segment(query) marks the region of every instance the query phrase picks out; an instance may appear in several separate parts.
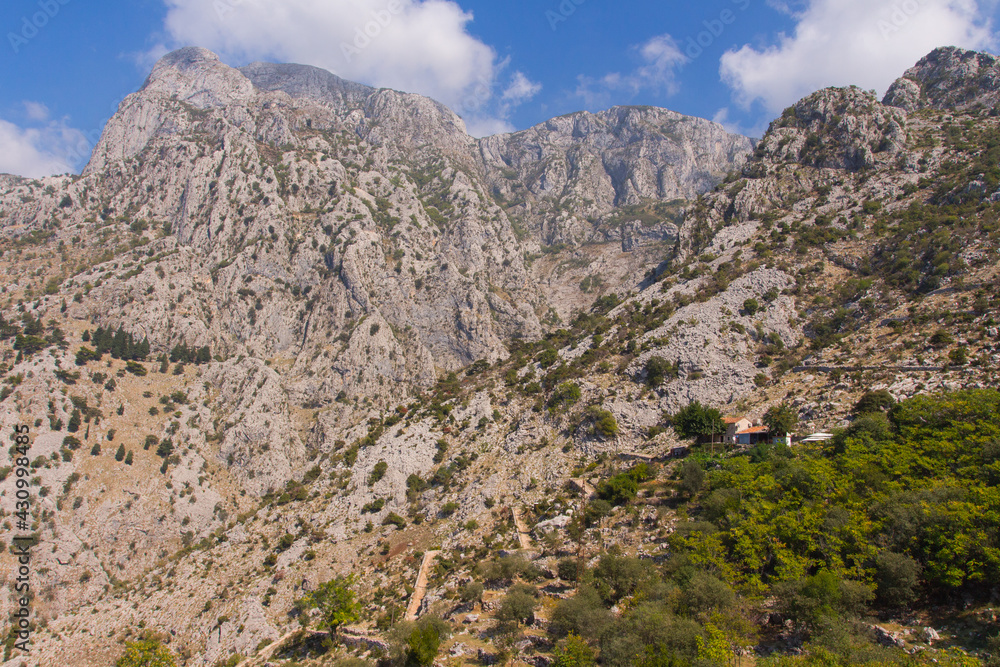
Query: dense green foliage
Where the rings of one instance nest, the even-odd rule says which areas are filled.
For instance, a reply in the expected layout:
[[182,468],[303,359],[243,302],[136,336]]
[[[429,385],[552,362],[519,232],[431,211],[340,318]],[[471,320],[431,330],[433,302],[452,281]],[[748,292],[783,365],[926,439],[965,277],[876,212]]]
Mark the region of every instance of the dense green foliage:
[[700,518],[714,528],[679,538],[676,545],[698,562],[716,570],[748,592],[762,592],[776,582],[797,580],[826,570],[841,579],[874,584],[878,576],[878,547],[912,558],[922,570],[922,593],[937,596],[964,589],[973,594],[1000,583],[1000,439],[1000,391],[978,390],[937,397],[917,397],[892,408],[886,429],[847,430],[825,448],[803,449],[797,457],[768,456],[756,462],[744,457],[731,458],[706,478]]
[[[685,665],[729,662],[735,648],[757,640],[753,607],[768,597],[776,598],[778,610],[807,640],[805,657],[775,659],[829,665],[866,664],[924,664],[921,658],[872,644],[864,619],[878,612],[895,612],[916,602],[945,602],[963,597],[983,599],[1000,581],[1000,391],[972,390],[939,396],[921,396],[893,405],[878,393],[862,402],[866,412],[831,442],[809,446],[761,446],[747,453],[717,459],[706,471],[692,459],[683,463],[677,488],[689,497],[690,520],[679,523],[670,538],[671,556],[660,568],[640,559],[606,553],[594,569],[579,572],[580,587],[574,597],[560,602],[552,615],[552,634],[563,641],[557,655],[569,665],[590,659],[576,636],[594,650],[601,665]],[[623,486],[627,475],[616,475],[598,491]],[[937,653],[937,660],[963,665],[966,658]],[[623,611],[617,617],[610,612],[612,605]]]
[[142,641],[129,642],[126,646],[126,652],[115,662],[115,667],[176,667],[176,663],[170,650],[157,641],[153,640],[140,640]]
[[695,401],[679,411],[672,417],[672,424],[674,429],[681,438],[694,438],[722,433],[726,432],[726,426],[722,419],[721,413],[717,409],[704,406],[699,402]]
[[319,609],[323,623],[330,631],[335,633],[341,625],[354,622],[359,618],[360,606],[356,599],[354,588],[357,578],[353,575],[346,577],[338,576],[318,586],[316,590],[309,593],[305,600],[306,604]]

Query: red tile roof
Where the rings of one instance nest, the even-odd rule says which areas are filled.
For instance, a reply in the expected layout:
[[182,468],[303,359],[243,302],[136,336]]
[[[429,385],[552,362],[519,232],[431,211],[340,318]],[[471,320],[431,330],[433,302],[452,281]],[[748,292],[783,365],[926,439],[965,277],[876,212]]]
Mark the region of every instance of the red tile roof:
[[724,418],[723,419],[724,423],[729,424],[734,424],[739,422],[740,421],[746,419],[743,417],[726,417]]
[[760,433],[764,433],[769,431],[768,427],[764,426],[758,426],[742,430],[737,432],[737,435],[744,434]]

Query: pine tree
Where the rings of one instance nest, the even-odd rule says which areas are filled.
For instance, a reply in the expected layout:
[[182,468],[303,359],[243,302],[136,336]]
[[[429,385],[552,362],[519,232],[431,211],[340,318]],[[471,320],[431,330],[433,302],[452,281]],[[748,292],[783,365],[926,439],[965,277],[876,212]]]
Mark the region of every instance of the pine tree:
[[111,348],[111,339],[110,332],[106,332],[102,327],[98,327],[93,333],[92,340],[98,354],[101,354],[109,352]]
[[125,464],[130,465],[132,465],[133,461],[133,454],[131,450],[129,450],[126,455],[124,460]]
[[125,449],[123,444],[121,444],[116,452],[115,457],[116,461],[123,461],[126,454]]
[[119,328],[113,338],[111,346],[111,354],[113,358],[120,359],[127,359],[128,357],[129,345],[128,336],[122,328]]
[[81,423],[81,414],[79,409],[74,408],[71,414],[69,421],[67,425],[67,430],[72,433],[78,431],[80,427]]
[[96,456],[101,454],[101,448],[99,442],[95,442],[90,452],[92,456]]

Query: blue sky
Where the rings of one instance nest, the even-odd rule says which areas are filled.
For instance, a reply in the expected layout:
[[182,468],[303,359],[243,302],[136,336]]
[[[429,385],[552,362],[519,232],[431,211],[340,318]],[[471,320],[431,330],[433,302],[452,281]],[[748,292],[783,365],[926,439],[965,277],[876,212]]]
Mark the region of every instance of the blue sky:
[[5,0],[0,9],[0,171],[35,176],[79,170],[120,99],[139,88],[157,57],[176,47],[194,44],[214,50],[231,66],[259,60],[309,63],[350,79],[425,94],[441,100],[460,113],[476,136],[524,128],[564,113],[627,104],[657,105],[722,122],[732,130],[759,136],[779,110],[819,87],[853,84],[883,92],[890,82],[935,46],[950,45],[994,51],[997,0],[711,0],[697,4],[660,0],[536,0],[129,0],[107,0],[99,4],[76,0]]

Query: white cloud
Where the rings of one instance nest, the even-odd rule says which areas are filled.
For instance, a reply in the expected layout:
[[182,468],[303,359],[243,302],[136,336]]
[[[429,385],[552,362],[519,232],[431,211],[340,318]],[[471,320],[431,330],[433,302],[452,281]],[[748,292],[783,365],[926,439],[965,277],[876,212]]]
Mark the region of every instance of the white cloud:
[[157,57],[167,49],[191,44],[214,50],[227,62],[240,65],[255,60],[302,63],[321,67],[349,80],[423,94],[443,102],[465,118],[470,127],[505,120],[501,112],[508,112],[516,100],[506,99],[503,108],[497,109],[494,91],[503,63],[498,63],[495,50],[466,31],[473,16],[451,0],[214,0],[164,0],[168,10],[164,25],[167,39],[148,53]]
[[810,93],[827,86],[857,85],[882,92],[907,69],[935,48],[948,45],[981,50],[994,44],[991,26],[975,0],[808,0],[792,4],[774,2],[768,3],[793,16],[797,22],[792,35],[780,34],[775,45],[760,50],[747,45],[722,55],[720,70],[723,81],[732,89],[736,101],[745,107],[759,100],[769,112],[775,113]]
[[598,78],[582,75],[578,76],[578,85],[574,95],[583,99],[586,106],[590,108],[608,106],[613,96],[619,97],[621,93],[635,95],[644,90],[651,90],[671,95],[678,91],[677,70],[688,61],[671,35],[665,34],[653,38],[645,43],[633,48],[642,64],[630,73],[625,74],[613,72]]
[[29,101],[24,102],[25,111],[29,119],[36,121],[46,121],[49,117],[49,110],[46,105],[39,102]]
[[645,63],[630,79],[630,84],[637,88],[644,88],[663,89],[669,94],[676,93],[678,88],[676,77],[676,72],[679,66],[683,65],[687,60],[674,39],[668,33],[654,38],[638,48]]
[[[91,145],[83,133],[66,125],[65,121],[54,121],[38,128],[23,128],[10,122],[0,119],[0,173],[9,173],[34,178],[77,171],[90,153]],[[45,108],[41,105],[28,107],[29,113]]]
[[518,71],[514,73],[510,83],[503,93],[502,99],[514,103],[521,103],[529,100],[535,96],[542,88],[541,84],[530,81],[522,72]]

